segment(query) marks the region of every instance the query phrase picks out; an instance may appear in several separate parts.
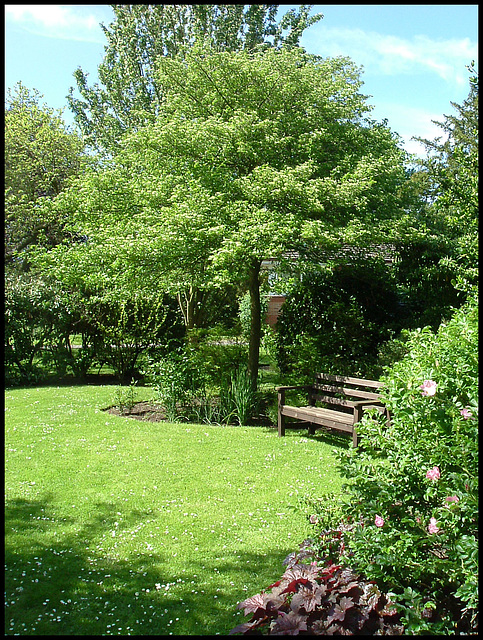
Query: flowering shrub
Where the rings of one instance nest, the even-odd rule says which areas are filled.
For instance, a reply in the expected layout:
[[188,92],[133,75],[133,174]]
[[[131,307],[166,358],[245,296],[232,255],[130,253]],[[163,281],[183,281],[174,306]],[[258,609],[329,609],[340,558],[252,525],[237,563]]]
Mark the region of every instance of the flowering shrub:
[[473,299],[455,313],[449,322],[441,326],[436,335],[426,328],[411,333],[408,353],[385,377],[385,400],[391,414],[391,426],[376,414],[364,418],[358,430],[361,437],[360,448],[341,453],[341,471],[348,481],[343,511],[357,523],[346,535],[346,555],[354,568],[390,591],[408,631],[414,633],[429,632],[438,633],[473,632],[477,626],[478,457],[477,388],[477,301]]

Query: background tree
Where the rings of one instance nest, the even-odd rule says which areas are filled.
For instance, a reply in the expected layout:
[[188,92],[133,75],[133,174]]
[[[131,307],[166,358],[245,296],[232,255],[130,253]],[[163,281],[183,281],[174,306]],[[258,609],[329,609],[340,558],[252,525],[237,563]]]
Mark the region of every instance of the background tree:
[[[470,74],[470,92],[462,105],[451,103],[457,111],[457,115],[445,116],[443,123],[436,123],[442,128],[442,135],[433,141],[421,139],[428,151],[427,157],[419,162],[419,169],[410,177],[422,197],[422,207],[412,209],[411,233],[412,240],[399,247],[401,258],[398,264],[398,276],[412,310],[413,326],[429,324],[436,329],[443,318],[448,318],[453,308],[458,307],[464,302],[468,288],[478,282],[478,78],[472,64],[469,68]],[[457,280],[466,284],[454,287]]]
[[59,113],[39,103],[42,97],[36,90],[30,91],[19,82],[14,88],[7,91],[5,111],[5,264],[10,269],[15,266],[25,269],[29,265],[25,249],[40,242],[50,247],[59,242],[64,235],[64,220],[47,214],[47,210],[40,206],[42,200],[55,198],[66,186],[70,178],[78,173],[81,168],[83,144],[79,136],[67,130]]
[[[363,230],[376,234],[378,221],[389,220],[399,209],[398,191],[405,180],[403,156],[391,131],[365,117],[370,110],[360,92],[359,71],[347,57],[322,60],[306,55],[300,48],[258,51],[219,52],[196,46],[181,59],[161,58],[157,80],[163,96],[162,110],[156,122],[127,137],[112,166],[94,174],[58,199],[57,206],[66,207],[76,217],[77,229],[89,237],[89,244],[67,251],[80,257],[93,277],[161,287],[193,292],[222,283],[243,283],[251,295],[251,323],[249,369],[254,386],[257,380],[261,324],[260,301],[260,267],[264,258],[280,256],[283,252],[311,239],[326,244],[360,236]],[[65,270],[69,259],[64,253],[59,271]]]
[[74,88],[70,89],[68,101],[76,122],[88,143],[94,150],[112,152],[117,149],[123,133],[137,129],[158,114],[162,98],[162,92],[155,78],[156,60],[159,56],[176,57],[196,43],[207,39],[216,51],[250,50],[263,43],[272,46],[297,45],[304,30],[322,18],[322,14],[308,16],[312,5],[302,5],[296,10],[289,10],[277,24],[276,16],[279,5],[150,5],[137,4],[133,5],[110,5],[114,13],[114,21],[108,27],[101,25],[106,36],[105,58],[98,68],[99,83],[89,87],[86,73],[79,67],[74,73],[81,99],[74,97]]

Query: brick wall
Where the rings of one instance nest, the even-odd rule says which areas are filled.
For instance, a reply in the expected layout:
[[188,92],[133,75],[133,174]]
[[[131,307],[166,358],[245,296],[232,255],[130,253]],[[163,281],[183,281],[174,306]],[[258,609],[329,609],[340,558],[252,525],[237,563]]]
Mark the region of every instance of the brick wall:
[[285,295],[270,295],[268,301],[268,307],[266,315],[266,322],[272,327],[276,324],[279,313],[282,306],[285,300]]

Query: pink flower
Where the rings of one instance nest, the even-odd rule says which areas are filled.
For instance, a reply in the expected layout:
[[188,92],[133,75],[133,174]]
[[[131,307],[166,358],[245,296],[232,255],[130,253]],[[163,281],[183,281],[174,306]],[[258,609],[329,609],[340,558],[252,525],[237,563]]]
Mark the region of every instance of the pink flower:
[[440,471],[438,467],[434,466],[432,469],[428,470],[425,477],[431,480],[438,480],[440,477]]
[[317,524],[318,522],[318,517],[315,515],[311,515],[309,519],[309,522],[312,524]]
[[376,514],[375,521],[375,526],[380,527],[382,527],[383,526],[385,522],[383,518],[381,516],[377,515]]
[[416,518],[415,519],[418,524],[421,524],[422,521],[420,516],[416,516]]
[[445,498],[446,502],[450,503],[454,502],[455,503],[459,502],[459,498],[455,495],[451,496],[449,496]]
[[437,527],[437,522],[435,518],[433,517],[432,517],[428,526],[428,532],[431,534],[435,534],[439,532],[440,530],[438,526]]
[[460,413],[464,419],[468,419],[472,417],[473,414],[472,413],[470,409],[466,408],[465,408],[461,410]]
[[436,392],[437,385],[434,381],[430,380],[425,380],[421,386],[420,385],[421,392],[423,396],[434,396]]

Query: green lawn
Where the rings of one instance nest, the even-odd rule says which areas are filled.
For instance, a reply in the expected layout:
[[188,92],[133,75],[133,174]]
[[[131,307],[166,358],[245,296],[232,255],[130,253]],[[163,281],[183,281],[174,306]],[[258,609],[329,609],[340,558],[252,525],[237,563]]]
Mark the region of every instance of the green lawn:
[[[334,449],[349,444],[320,434],[308,438],[305,430],[288,431],[285,438],[278,438],[275,428],[149,423],[110,415],[100,410],[114,402],[115,386],[74,386],[9,390],[5,392],[6,592],[5,633],[27,635],[169,635],[225,634],[245,617],[236,608],[237,603],[278,579],[283,571],[282,561],[312,531],[306,517],[298,506],[299,498],[340,490],[340,479],[336,471]],[[141,389],[139,399],[148,399],[149,390]]]

